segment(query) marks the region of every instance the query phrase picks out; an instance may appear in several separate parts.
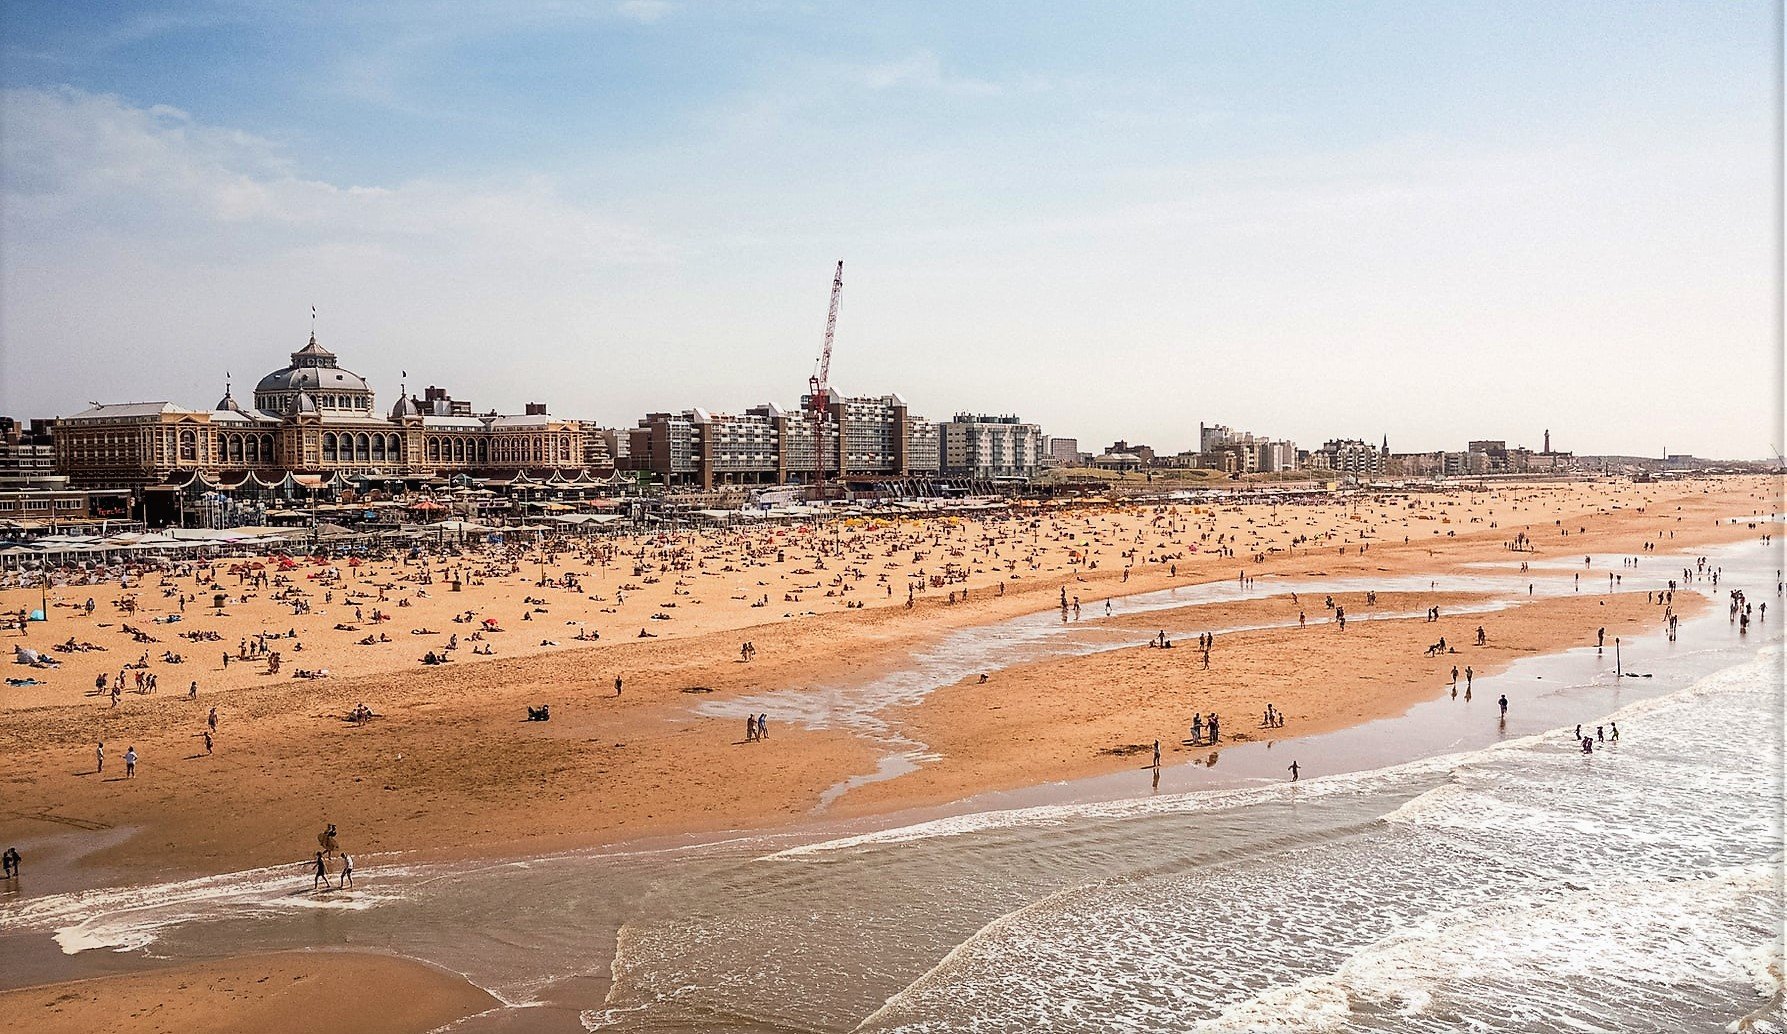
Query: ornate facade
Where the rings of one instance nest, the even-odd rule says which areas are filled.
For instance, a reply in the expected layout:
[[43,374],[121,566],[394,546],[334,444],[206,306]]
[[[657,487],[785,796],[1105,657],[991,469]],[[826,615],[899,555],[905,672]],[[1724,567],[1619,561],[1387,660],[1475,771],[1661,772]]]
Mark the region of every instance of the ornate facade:
[[321,346],[313,333],[307,345],[290,356],[290,364],[263,377],[254,389],[252,408],[239,405],[229,390],[211,410],[193,410],[165,402],[98,405],[56,422],[54,436],[58,471],[80,487],[138,488],[197,475],[229,484],[249,477],[273,485],[293,476],[301,481],[343,475],[378,480],[421,481],[460,474],[484,477],[572,475],[593,468],[605,475],[606,449],[591,447],[602,438],[579,422],[555,417],[535,402],[522,415],[470,414],[470,408],[431,388],[425,401],[403,393],[387,415],[375,410],[375,393],[361,376],[340,367],[334,354]]

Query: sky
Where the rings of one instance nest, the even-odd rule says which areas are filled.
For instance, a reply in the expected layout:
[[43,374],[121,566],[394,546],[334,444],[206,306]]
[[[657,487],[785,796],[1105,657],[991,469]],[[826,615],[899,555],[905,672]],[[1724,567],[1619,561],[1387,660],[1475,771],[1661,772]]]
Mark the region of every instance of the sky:
[[1120,437],[1168,452],[1195,446],[1200,421],[1316,445],[1331,437],[1389,438],[1393,451],[1456,449],[1480,437],[1582,452],[1761,458],[1780,448],[1780,17],[1775,2],[845,3],[826,0],[389,0],[379,3],[86,3],[10,0],[0,6],[0,414],[66,416],[94,401],[216,402],[230,373],[240,399],[315,333],[390,406],[401,386],[439,385],[483,410],[544,400],[559,415],[628,427],[647,411],[795,404],[815,366],[835,261],[847,261],[831,382],[847,394],[901,393],[919,414],[1013,413],[1095,450]]

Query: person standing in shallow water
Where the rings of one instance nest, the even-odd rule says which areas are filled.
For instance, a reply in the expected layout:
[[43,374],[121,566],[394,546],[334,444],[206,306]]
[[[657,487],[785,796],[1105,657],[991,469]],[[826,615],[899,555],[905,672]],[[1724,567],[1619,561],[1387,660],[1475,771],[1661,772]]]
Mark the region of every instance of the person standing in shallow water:
[[1288,767],[1293,782],[1298,782],[1300,775],[1300,769],[1297,762],[1293,761]]

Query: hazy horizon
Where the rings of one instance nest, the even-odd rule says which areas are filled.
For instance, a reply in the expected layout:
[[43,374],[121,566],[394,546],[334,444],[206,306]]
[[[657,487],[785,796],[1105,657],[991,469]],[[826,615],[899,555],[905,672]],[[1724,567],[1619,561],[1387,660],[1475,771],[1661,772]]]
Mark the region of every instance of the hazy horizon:
[[308,338],[314,304],[319,338],[391,405],[404,370],[411,391],[436,383],[482,410],[545,400],[555,413],[625,428],[647,411],[795,403],[818,352],[833,263],[848,264],[832,382],[845,393],[902,393],[918,415],[1011,411],[1093,451],[1121,438],[1171,453],[1194,445],[1200,420],[1314,446],[1331,437],[1388,438],[1394,452],[1457,449],[1480,438],[1587,453],[1763,458],[1779,447],[1779,10],[1774,4],[1611,6],[1364,4],[1341,7],[1145,4],[1123,6],[599,3],[147,4],[123,13],[21,1],[0,12],[0,413],[25,418],[73,414],[92,400],[210,405],[231,372],[239,400]]

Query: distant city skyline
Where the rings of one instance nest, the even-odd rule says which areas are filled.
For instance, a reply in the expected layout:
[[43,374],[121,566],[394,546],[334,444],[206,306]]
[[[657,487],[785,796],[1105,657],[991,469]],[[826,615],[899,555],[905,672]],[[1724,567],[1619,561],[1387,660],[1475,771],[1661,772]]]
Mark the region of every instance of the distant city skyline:
[[369,380],[388,408],[402,379],[507,413],[544,400],[556,415],[627,428],[648,411],[797,401],[819,348],[833,262],[848,261],[832,382],[846,394],[901,392],[918,412],[1010,412],[1093,450],[1120,438],[1170,452],[1195,447],[1200,421],[1297,441],[1388,437],[1394,452],[1457,449],[1480,437],[1580,453],[1762,458],[1779,448],[1778,5],[1762,3],[1573,7],[1538,5],[984,5],[623,3],[146,4],[124,12],[20,1],[0,10],[0,413],[24,419],[73,414],[92,400],[209,405],[227,368],[243,383],[304,344],[316,305],[318,339]]

